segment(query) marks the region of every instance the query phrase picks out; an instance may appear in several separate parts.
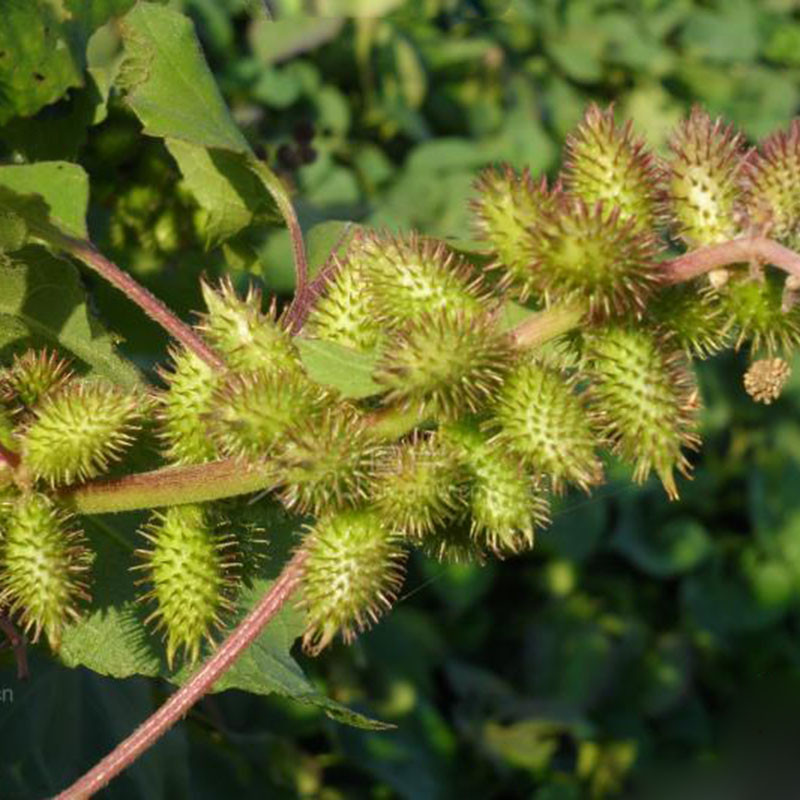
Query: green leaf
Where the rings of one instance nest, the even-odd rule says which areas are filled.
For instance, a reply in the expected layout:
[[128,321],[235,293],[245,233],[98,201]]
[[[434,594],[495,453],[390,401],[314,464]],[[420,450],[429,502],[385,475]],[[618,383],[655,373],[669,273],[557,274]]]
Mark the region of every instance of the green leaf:
[[84,85],[83,73],[86,65],[86,46],[92,32],[109,20],[112,16],[125,13],[135,0],[63,0],[59,3],[48,0],[5,0],[0,15],[0,125],[15,116],[28,116],[58,99],[70,88]]
[[[60,233],[77,238],[86,238],[88,234],[85,219],[89,195],[88,176],[79,165],[67,162],[57,161],[22,165],[0,166],[0,213],[12,214],[24,223],[30,235],[49,241]],[[4,242],[0,238],[0,249]]]
[[341,29],[344,23],[342,18],[328,17],[307,17],[291,19],[272,20],[265,17],[255,19],[248,32],[248,38],[254,54],[259,60],[267,64],[273,64],[293,56],[315,48],[335,37]]
[[140,379],[136,368],[116,353],[112,339],[90,316],[77,270],[71,264],[52,255],[42,247],[29,246],[16,252],[13,257],[0,255],[0,353],[5,357],[26,347],[47,345],[67,351],[97,374],[102,375],[124,386],[131,387],[139,383]]
[[307,246],[308,274],[311,280],[322,270],[333,254],[342,257],[345,253],[352,238],[360,230],[364,230],[364,226],[348,221],[330,220],[313,226],[306,236]]
[[383,390],[372,378],[377,360],[377,355],[361,353],[337,343],[303,338],[296,340],[303,363],[310,377],[317,383],[337,389],[345,397],[353,399],[365,398],[379,393]]
[[147,3],[139,3],[121,22],[125,56],[118,80],[127,91],[126,101],[144,124],[144,133],[154,136],[181,140],[211,148],[219,148],[245,154],[250,153],[249,145],[232,119],[204,57],[192,23],[187,17],[169,8]]

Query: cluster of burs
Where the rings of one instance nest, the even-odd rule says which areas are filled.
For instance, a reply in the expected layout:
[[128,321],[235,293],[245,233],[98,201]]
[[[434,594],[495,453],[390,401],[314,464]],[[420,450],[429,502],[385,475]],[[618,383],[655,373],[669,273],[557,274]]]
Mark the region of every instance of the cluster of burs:
[[[133,395],[100,380],[76,376],[56,354],[23,353],[3,373],[3,443],[20,461],[6,488],[0,538],[0,607],[55,646],[88,601],[92,558],[76,521],[58,504],[65,487],[94,479],[120,458],[144,422],[157,428],[168,463],[188,465],[229,458],[268,476],[269,502],[310,519],[296,545],[306,553],[301,603],[307,617],[304,647],[318,653],[339,632],[346,641],[374,621],[395,601],[411,546],[443,560],[476,561],[529,549],[548,518],[549,498],[573,486],[588,491],[604,480],[603,450],[630,464],[636,482],[656,473],[670,497],[677,497],[675,474],[689,472],[686,452],[698,446],[695,423],[700,400],[690,362],[724,348],[746,345],[753,361],[745,380],[752,397],[767,402],[777,397],[789,371],[784,357],[800,339],[800,323],[792,285],[761,264],[733,265],[673,287],[660,278],[668,246],[681,242],[690,250],[756,233],[796,247],[800,211],[800,124],[747,151],[740,135],[697,110],[676,129],[668,158],[657,157],[608,111],[591,108],[567,143],[564,173],[551,186],[509,168],[489,169],[478,180],[473,204],[480,247],[460,253],[431,238],[358,232],[334,263],[298,335],[253,291],[239,297],[229,284],[203,288],[207,307],[196,328],[228,366],[217,371],[189,350],[175,350],[162,388]],[[163,631],[170,664],[177,654],[193,661],[229,620],[241,582],[242,540],[216,502],[158,509],[143,529],[138,578],[154,624]],[[375,358],[376,396],[354,402],[309,378],[298,352],[296,336],[335,342]]]

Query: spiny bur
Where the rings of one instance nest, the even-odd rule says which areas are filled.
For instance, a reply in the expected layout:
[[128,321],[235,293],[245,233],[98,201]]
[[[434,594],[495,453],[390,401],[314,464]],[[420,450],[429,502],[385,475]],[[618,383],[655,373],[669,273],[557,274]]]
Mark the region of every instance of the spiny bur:
[[754,401],[769,405],[779,397],[791,374],[791,369],[788,363],[781,358],[769,358],[758,360],[752,363],[746,372],[743,381],[745,389]]
[[31,411],[44,397],[57,391],[69,382],[73,375],[70,363],[52,350],[43,349],[39,350],[28,350],[14,358],[10,367],[0,373],[0,398],[16,415]]
[[80,617],[81,608],[90,600],[86,576],[94,555],[87,549],[83,533],[75,527],[69,515],[42,493],[30,493],[8,500],[0,505],[0,607],[6,607],[11,615],[17,617],[26,633],[31,633],[35,642],[43,632],[54,651],[59,648],[65,628]]
[[675,469],[685,475],[689,475],[690,465],[683,452],[684,448],[696,449],[700,442],[695,433],[699,396],[693,375],[687,367],[685,356],[661,334],[623,325],[613,325],[590,333],[588,337],[587,354],[592,382],[589,392],[591,405],[598,430],[611,444],[612,448],[620,457],[634,465],[634,481],[643,482],[652,469],[657,473],[671,499],[677,499],[678,493],[673,473]]
[[145,571],[145,577],[137,582],[148,584],[150,588],[140,599],[156,606],[144,623],[154,623],[156,630],[162,632],[166,643],[166,657],[170,670],[181,651],[190,664],[198,660],[204,640],[213,645],[215,631],[223,626],[226,615],[232,611],[238,565],[233,538],[216,530],[211,512],[204,506],[192,504],[169,507],[165,512],[154,512],[150,521],[140,532],[150,545],[135,552],[143,562],[133,569]]
[[403,580],[405,555],[401,535],[388,525],[374,509],[362,508],[337,513],[320,518],[305,536],[302,546],[307,555],[305,562],[301,604],[306,614],[306,628],[303,638],[303,649],[312,654],[317,654],[329,644],[338,632],[347,643],[380,618],[393,604]]
[[22,434],[22,457],[25,467],[35,477],[55,486],[86,480],[104,473],[132,443],[142,415],[143,396],[139,393],[126,391],[115,385],[104,381],[74,380],[53,394],[48,394],[34,409],[33,418]]

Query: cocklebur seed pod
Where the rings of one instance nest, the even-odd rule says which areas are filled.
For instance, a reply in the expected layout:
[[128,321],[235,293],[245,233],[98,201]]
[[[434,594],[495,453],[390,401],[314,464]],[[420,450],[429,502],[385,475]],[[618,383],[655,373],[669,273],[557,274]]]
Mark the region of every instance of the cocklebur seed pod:
[[73,375],[69,361],[60,357],[55,351],[44,349],[39,350],[28,350],[24,353],[15,357],[10,367],[0,373],[0,398],[16,415],[29,411],[48,395],[56,392],[67,384]]
[[788,132],[779,131],[766,138],[748,160],[746,165],[747,183],[746,201],[748,220],[752,228],[793,248],[800,246],[800,198],[796,189],[800,181],[800,119],[791,122]]
[[395,445],[385,455],[378,473],[372,500],[376,507],[386,520],[414,540],[423,540],[465,508],[465,474],[453,448],[436,435],[426,436],[417,434],[410,441]]
[[47,395],[35,409],[33,419],[24,430],[22,438],[22,462],[33,476],[55,486],[89,479],[105,472],[134,441],[134,435],[139,428],[145,398],[138,393],[126,391],[115,385],[104,381],[75,380],[54,394]]
[[137,582],[151,587],[139,600],[154,604],[155,608],[145,621],[163,634],[166,644],[166,658],[170,670],[181,651],[190,664],[197,661],[204,641],[214,645],[214,632],[223,626],[226,614],[232,611],[238,565],[232,536],[215,531],[212,514],[201,505],[187,504],[168,508],[165,512],[155,512],[150,521],[140,532],[150,546],[135,550],[142,563],[133,568],[145,572],[145,577]]
[[94,556],[87,548],[83,533],[74,527],[71,518],[44,495],[34,492],[4,502],[0,510],[0,607],[5,607],[12,616],[17,617],[26,633],[31,633],[34,642],[44,633],[54,651],[59,648],[64,629],[80,617],[81,607],[90,599],[85,577]]
[[384,522],[378,513],[368,508],[338,512],[319,519],[306,535],[300,548],[306,553],[301,604],[306,614],[306,628],[303,638],[303,647],[309,654],[316,655],[329,645],[338,632],[348,644],[360,632],[367,628],[392,606],[403,581],[405,553],[402,547],[402,537]]
[[219,377],[209,365],[192,352],[184,349],[172,349],[170,353],[172,361],[172,371],[158,370],[168,389],[157,395],[156,417],[159,424],[158,434],[164,446],[164,455],[175,464],[195,464],[215,459],[218,455],[218,449],[209,435],[205,416],[209,413],[212,400]]
[[337,259],[335,263],[335,272],[329,279],[321,295],[315,302],[309,314],[304,330],[312,337],[334,342],[361,351],[375,350],[384,340],[384,331],[380,321],[379,310],[373,296],[366,288],[366,280],[363,265],[348,259],[341,261]]
[[298,372],[268,369],[226,376],[213,394],[206,422],[207,428],[222,454],[227,456],[255,460],[266,458],[281,439],[295,422],[322,408],[327,400],[325,392]]
[[781,358],[758,359],[750,365],[743,378],[744,387],[754,401],[769,405],[779,397],[791,374],[791,369],[788,363]]
[[634,465],[634,481],[643,482],[652,470],[657,473],[671,499],[677,499],[678,494],[673,473],[675,469],[688,477],[691,468],[682,450],[698,448],[699,439],[695,433],[699,396],[695,380],[682,353],[665,336],[643,329],[619,325],[606,327],[590,334],[586,348],[589,372],[592,382],[589,392],[591,406],[599,432],[609,440],[615,453]]
[[767,271],[758,278],[745,274],[733,274],[719,293],[720,302],[727,316],[727,327],[733,331],[735,348],[739,349],[745,342],[749,342],[753,352],[774,355],[780,352],[788,353],[800,344],[800,307],[794,306],[787,311],[783,311],[783,282],[780,276],[772,271]]
[[471,516],[471,535],[478,547],[489,549],[499,556],[533,548],[536,530],[549,524],[549,502],[521,461],[495,442],[491,442],[475,423],[465,419],[442,428],[442,434],[457,450],[459,458],[469,475],[468,499]]
[[476,217],[478,233],[490,246],[494,258],[487,268],[501,270],[500,286],[504,289],[509,288],[522,302],[528,298],[534,286],[531,274],[532,255],[530,229],[535,227],[552,204],[552,196],[547,187],[546,178],[535,184],[527,168],[520,176],[507,164],[499,169],[489,168],[481,174],[475,186],[477,197],[471,204]]
[[288,431],[277,447],[271,462],[275,468],[280,497],[287,508],[317,516],[327,512],[363,503],[367,498],[372,485],[381,447],[362,414],[352,406],[343,403],[331,406],[297,421]]
[[453,418],[465,410],[476,411],[496,392],[516,357],[510,337],[498,331],[496,321],[487,314],[478,316],[441,310],[423,314],[409,324],[392,339],[379,361],[374,374],[374,380],[386,390],[385,403],[418,410],[420,414],[434,417]]
[[632,312],[638,314],[643,311],[646,300],[659,282],[655,258],[659,245],[652,232],[637,229],[632,218],[622,218],[618,207],[610,209],[600,204],[590,207],[581,200],[562,194],[554,204],[553,210],[532,233],[532,281],[543,294],[546,304],[580,302],[585,303],[595,318]]
[[730,327],[727,316],[717,293],[709,288],[699,291],[692,285],[679,285],[664,288],[653,298],[648,306],[648,317],[659,327],[671,334],[675,343],[684,349],[688,356],[705,359],[731,345]]
[[481,315],[490,301],[490,296],[470,265],[451,251],[441,242],[415,235],[401,238],[375,234],[362,234],[351,244],[351,259],[362,266],[367,288],[373,297],[379,314],[392,327],[402,326],[424,313],[435,313],[446,310],[467,315]]
[[672,154],[668,162],[668,208],[675,233],[690,246],[694,247],[726,241],[736,237],[740,227],[739,195],[744,166],[743,137],[730,126],[723,125],[720,119],[712,120],[706,112],[695,106],[688,119],[679,125],[670,142]]
[[575,132],[566,139],[567,154],[565,183],[569,191],[581,199],[590,207],[601,202],[606,209],[618,208],[621,221],[632,220],[636,231],[651,231],[658,221],[662,189],[662,175],[657,163],[646,147],[643,140],[633,134],[630,122],[618,127],[614,121],[613,106],[603,110],[592,103]]
[[289,334],[278,319],[274,303],[268,314],[261,311],[262,300],[260,292],[251,286],[245,298],[239,297],[229,280],[223,280],[216,290],[204,281],[201,285],[203,295],[208,311],[197,326],[211,346],[220,352],[229,366],[234,370],[247,371],[279,369],[285,372],[302,372],[298,354]]
[[554,492],[561,492],[570,482],[586,490],[603,480],[602,464],[595,451],[597,443],[588,414],[575,390],[575,382],[553,369],[530,360],[516,368],[505,381],[493,410],[492,428],[500,428],[493,438],[501,448],[519,454],[530,468],[545,479]]

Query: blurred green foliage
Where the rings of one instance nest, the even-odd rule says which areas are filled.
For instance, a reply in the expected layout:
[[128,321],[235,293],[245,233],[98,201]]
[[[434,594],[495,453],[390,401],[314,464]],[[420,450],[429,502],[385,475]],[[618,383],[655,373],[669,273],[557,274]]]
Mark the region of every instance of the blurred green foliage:
[[[398,725],[393,732],[373,733],[338,726],[309,707],[231,692],[204,701],[172,735],[106,793],[110,797],[475,798],[727,797],[795,797],[800,674],[800,363],[784,397],[769,408],[753,406],[741,386],[743,359],[730,355],[702,365],[705,445],[679,503],[668,503],[659,487],[631,488],[621,467],[609,465],[617,480],[590,497],[568,496],[533,554],[482,567],[447,567],[420,558],[412,565],[403,599],[388,618],[349,649],[340,646],[305,667],[334,699]],[[345,219],[461,239],[471,237],[468,203],[476,170],[498,160],[554,175],[563,139],[589,101],[613,102],[657,148],[664,148],[670,127],[696,102],[738,124],[753,141],[792,119],[800,104],[800,4],[792,0],[415,0],[366,3],[283,0],[267,4],[277,21],[246,0],[185,0],[177,4],[193,17],[223,93],[247,139],[292,185],[304,227],[329,219]],[[200,305],[196,277],[228,270],[240,283],[253,276],[269,290],[285,294],[293,287],[288,237],[267,223],[207,250],[207,223],[161,142],[141,139],[134,117],[102,89],[104,74],[115,68],[113,35],[90,40],[91,84],[0,130],[0,157],[81,159],[94,186],[90,226],[98,245],[184,315]],[[3,748],[38,745],[3,797],[34,798],[97,757],[145,714],[162,687],[142,681],[116,682],[35,662],[33,684],[0,725]],[[126,339],[127,353],[147,367],[163,352],[164,337],[107,288],[92,281],[93,297],[102,316]],[[68,715],[56,700],[69,697]]]

